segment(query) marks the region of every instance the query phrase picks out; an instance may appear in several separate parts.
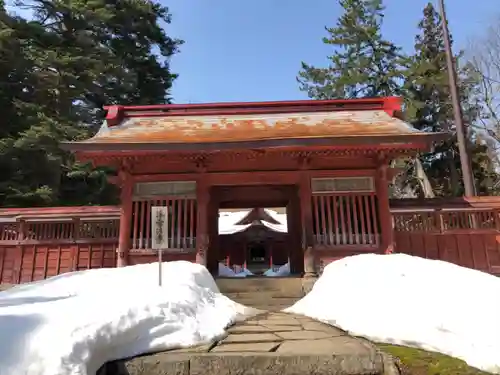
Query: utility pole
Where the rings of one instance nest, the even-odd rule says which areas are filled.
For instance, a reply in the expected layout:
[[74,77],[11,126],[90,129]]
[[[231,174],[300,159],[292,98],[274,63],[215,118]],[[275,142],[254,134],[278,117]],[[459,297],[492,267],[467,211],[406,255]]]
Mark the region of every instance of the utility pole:
[[453,53],[451,48],[451,44],[445,7],[444,0],[439,0],[440,10],[446,54],[447,68],[449,76],[449,83],[452,102],[454,115],[454,120],[456,128],[459,153],[461,165],[463,182],[465,191],[465,196],[474,196],[475,194],[474,181],[467,147],[465,129],[463,121],[463,117],[458,90],[457,81],[457,75],[455,67]]

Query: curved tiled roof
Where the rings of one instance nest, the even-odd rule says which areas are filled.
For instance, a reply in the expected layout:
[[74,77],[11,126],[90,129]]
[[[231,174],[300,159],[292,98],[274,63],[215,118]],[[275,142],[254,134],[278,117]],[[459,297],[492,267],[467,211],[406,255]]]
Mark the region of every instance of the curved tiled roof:
[[107,119],[94,137],[84,141],[71,143],[68,148],[75,150],[119,150],[126,149],[163,150],[183,150],[189,147],[215,149],[255,147],[266,144],[270,147],[282,146],[315,145],[324,140],[322,145],[378,143],[407,143],[411,140],[418,140],[427,143],[444,135],[418,131],[402,120],[394,116],[399,107],[396,98],[341,101],[314,101],[263,103],[260,108],[257,103],[238,104],[202,105],[189,109],[189,106],[109,107]]

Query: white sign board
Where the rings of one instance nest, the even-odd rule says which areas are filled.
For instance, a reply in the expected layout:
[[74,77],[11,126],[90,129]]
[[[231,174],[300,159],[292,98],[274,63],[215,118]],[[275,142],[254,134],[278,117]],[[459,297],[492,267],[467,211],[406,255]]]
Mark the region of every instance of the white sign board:
[[168,248],[168,207],[160,206],[152,206],[151,209],[152,248],[158,250],[158,280],[160,287],[162,284],[162,254],[163,250]]
[[151,206],[152,240],[152,249],[168,249],[168,207],[162,206]]

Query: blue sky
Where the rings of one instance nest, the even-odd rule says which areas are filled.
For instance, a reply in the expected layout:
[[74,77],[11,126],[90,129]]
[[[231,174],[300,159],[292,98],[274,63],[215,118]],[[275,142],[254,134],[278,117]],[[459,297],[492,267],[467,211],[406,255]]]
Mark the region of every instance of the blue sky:
[[[326,65],[326,56],[332,52],[328,47],[322,44],[321,39],[325,35],[324,26],[333,26],[341,12],[337,0],[312,0],[306,1],[288,0],[165,0],[164,4],[168,6],[173,16],[172,24],[168,28],[169,35],[185,39],[181,52],[172,59],[172,70],[180,75],[173,88],[172,93],[175,103],[188,103],[234,101],[252,101],[306,99],[306,95],[300,91],[295,79],[302,60],[318,66]],[[488,23],[492,21],[495,14],[500,15],[499,0],[446,0],[450,26],[457,48],[465,48],[473,36],[481,34]],[[412,48],[417,25],[422,15],[422,9],[429,0],[385,0],[386,16],[384,23],[385,37],[393,41],[409,52]]]

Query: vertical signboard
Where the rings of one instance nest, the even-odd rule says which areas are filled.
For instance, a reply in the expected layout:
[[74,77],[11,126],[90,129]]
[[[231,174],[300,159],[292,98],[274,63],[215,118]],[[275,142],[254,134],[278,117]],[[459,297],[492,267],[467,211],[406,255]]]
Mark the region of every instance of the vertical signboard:
[[152,248],[158,252],[158,269],[159,285],[162,286],[162,254],[163,250],[168,248],[168,207],[162,206],[151,206],[152,240]]

